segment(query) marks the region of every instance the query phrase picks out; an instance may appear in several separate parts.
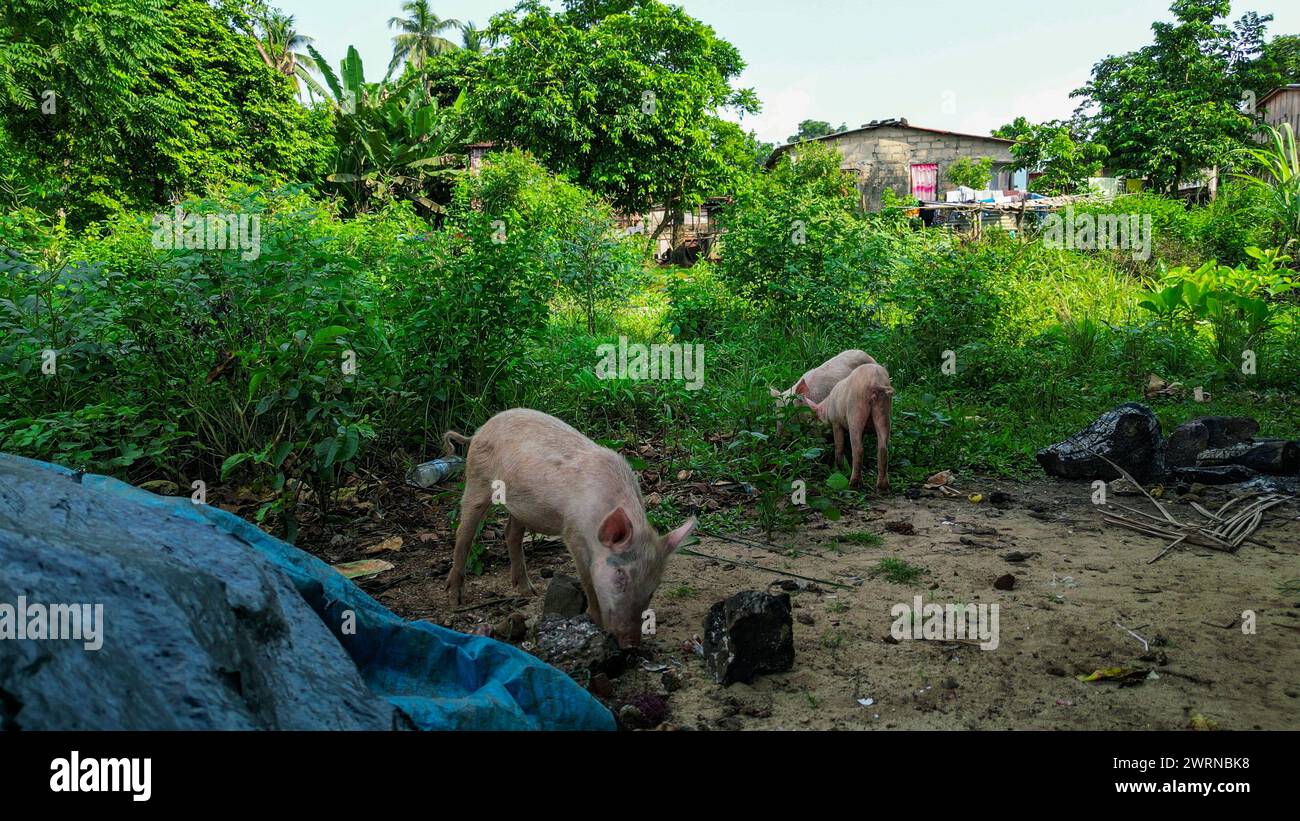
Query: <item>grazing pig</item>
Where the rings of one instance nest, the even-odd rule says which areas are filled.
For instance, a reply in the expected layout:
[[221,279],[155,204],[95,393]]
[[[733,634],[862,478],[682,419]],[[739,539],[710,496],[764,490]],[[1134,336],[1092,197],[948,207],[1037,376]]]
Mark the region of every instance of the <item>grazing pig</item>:
[[[815,402],[821,402],[829,395],[833,387],[848,376],[856,368],[862,365],[875,363],[874,359],[863,351],[855,349],[843,351],[815,368],[808,371],[796,382],[796,386],[801,383],[807,384],[808,396]],[[777,408],[783,408],[790,403],[799,401],[795,398],[795,386],[783,392],[770,388],[770,394],[776,401]],[[782,425],[778,420],[776,432],[780,434]]]
[[621,455],[599,446],[561,420],[535,410],[516,408],[494,415],[470,439],[452,431],[444,435],[444,443],[468,443],[463,494],[452,569],[446,582],[452,605],[461,604],[465,562],[477,529],[493,502],[503,503],[509,514],[505,537],[511,563],[511,581],[518,595],[536,594],[527,574],[521,545],[525,531],[561,536],[572,555],[589,604],[588,613],[596,624],[615,635],[622,647],[636,646],[640,640],[642,615],[661,579],[666,561],[697,527],[695,516],[663,537],[648,524],[636,475]]
[[846,378],[833,387],[828,396],[820,403],[809,398],[809,388],[802,379],[794,390],[804,403],[813,410],[821,421],[830,424],[833,428],[835,448],[835,465],[839,465],[843,452],[844,433],[847,429],[851,445],[852,467],[849,485],[857,487],[860,480],[863,437],[868,427],[873,427],[877,440],[878,473],[877,490],[882,493],[888,491],[888,443],[893,391],[888,371],[882,366],[873,363],[859,366]]

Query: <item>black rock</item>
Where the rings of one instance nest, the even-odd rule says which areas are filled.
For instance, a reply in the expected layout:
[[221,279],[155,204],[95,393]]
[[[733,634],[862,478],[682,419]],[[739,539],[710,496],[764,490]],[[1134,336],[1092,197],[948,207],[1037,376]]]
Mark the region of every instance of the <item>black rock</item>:
[[1210,428],[1198,419],[1182,424],[1172,432],[1167,441],[1165,451],[1165,465],[1169,469],[1194,466],[1198,454],[1209,447],[1210,435]]
[[1206,427],[1209,434],[1208,448],[1219,448],[1250,441],[1259,431],[1259,423],[1250,417],[1222,416],[1205,416],[1192,419],[1186,424],[1198,423]]
[[1300,472],[1300,444],[1293,441],[1276,439],[1244,443],[1202,451],[1196,458],[1195,467],[1212,467],[1230,465],[1240,465],[1259,472],[1287,476]]
[[547,587],[543,603],[543,615],[552,614],[567,618],[583,615],[587,609],[587,599],[582,586],[578,579],[564,574],[555,574]]
[[727,685],[737,681],[748,682],[759,672],[780,672],[792,669],[794,658],[793,632],[790,596],[785,593],[774,595],[758,591],[749,590],[740,592],[712,606],[704,622],[704,653],[706,665],[717,683]]
[[1099,454],[1124,468],[1138,481],[1144,481],[1161,471],[1161,431],[1159,421],[1148,407],[1139,403],[1127,403],[1105,413],[1086,428],[1063,441],[1040,450],[1036,455],[1037,461],[1049,475],[1070,479],[1112,479],[1120,477],[1118,472],[1095,454]]
[[614,637],[594,624],[588,615],[565,618],[554,614],[544,614],[536,625],[536,642],[532,653],[542,660],[572,675],[604,673],[616,676],[625,667],[625,658]]
[[1184,481],[1197,482],[1209,485],[1231,484],[1250,480],[1258,475],[1255,471],[1241,465],[1223,465],[1225,466],[1177,468],[1172,473],[1177,478]]

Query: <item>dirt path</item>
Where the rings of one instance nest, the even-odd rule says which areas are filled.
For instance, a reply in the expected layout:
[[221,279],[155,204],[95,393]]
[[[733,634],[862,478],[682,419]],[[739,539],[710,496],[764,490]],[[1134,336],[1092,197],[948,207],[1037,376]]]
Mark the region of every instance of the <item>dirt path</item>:
[[[653,601],[659,633],[646,644],[654,665],[669,665],[681,687],[667,693],[662,674],[636,666],[613,680],[612,706],[638,693],[666,694],[672,727],[708,729],[1009,729],[1178,729],[1200,716],[1223,729],[1300,729],[1300,505],[1293,501],[1275,509],[1256,535],[1270,546],[1245,545],[1235,556],[1192,546],[1148,565],[1163,546],[1160,540],[1100,524],[1087,483],[969,481],[962,490],[1010,493],[1009,505],[973,504],[966,497],[870,500],[866,509],[777,542],[795,548],[785,555],[705,536],[694,549],[719,559],[675,556]],[[742,589],[767,589],[781,575],[728,563],[732,559],[846,584],[849,589],[820,586],[792,591],[796,658],[793,670],[724,688],[712,683],[701,660],[683,645],[700,633],[708,606]],[[397,567],[362,584],[385,604],[409,618],[428,618],[463,631],[498,622],[516,608],[531,619],[541,614],[541,598],[450,613],[442,586],[452,547],[447,524],[435,525],[449,498],[423,496],[389,505],[387,523],[427,511],[428,530],[406,535],[407,548],[381,555]],[[953,642],[890,639],[891,608],[918,595],[928,604],[999,604],[999,646],[991,651]],[[475,606],[509,595],[508,568],[498,526],[486,536],[485,572],[468,580],[466,602]],[[554,573],[573,573],[571,560],[561,544],[539,539],[527,547],[531,575],[541,591]],[[1132,686],[1079,682],[1076,675],[1135,663],[1158,672]],[[892,583],[870,573],[882,559],[893,558],[925,571],[911,584]],[[356,545],[368,543],[364,532],[317,550],[331,561],[362,558]],[[879,533],[880,543],[837,542],[845,533]],[[1246,609],[1256,613],[1255,635],[1244,634],[1237,620]],[[1009,572],[1017,578],[1013,590],[995,590],[993,580]],[[915,532],[905,536],[885,529],[886,522],[908,522]],[[1212,509],[1228,497],[1211,490],[1203,503]],[[1117,621],[1153,643],[1150,654]],[[1195,518],[1189,507],[1174,502],[1175,516]]]

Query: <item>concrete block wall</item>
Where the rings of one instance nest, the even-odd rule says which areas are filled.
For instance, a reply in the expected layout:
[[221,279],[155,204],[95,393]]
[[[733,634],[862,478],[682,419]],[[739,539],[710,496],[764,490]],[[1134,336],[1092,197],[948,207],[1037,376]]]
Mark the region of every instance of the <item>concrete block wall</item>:
[[894,126],[884,127],[848,133],[826,140],[839,149],[844,159],[841,167],[857,171],[866,208],[879,209],[884,189],[891,188],[904,199],[911,198],[911,165],[919,163],[938,163],[939,191],[947,190],[945,175],[949,165],[961,157],[976,159],[987,156],[994,160],[994,172],[1004,172],[1008,177],[1014,165],[1007,143],[975,136],[951,135]]

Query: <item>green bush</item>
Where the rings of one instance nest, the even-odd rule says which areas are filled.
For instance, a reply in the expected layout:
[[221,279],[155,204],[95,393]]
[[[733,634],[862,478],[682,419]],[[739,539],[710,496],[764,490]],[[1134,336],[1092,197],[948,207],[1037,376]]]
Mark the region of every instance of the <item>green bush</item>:
[[888,261],[885,237],[872,232],[872,223],[858,215],[859,197],[851,178],[840,170],[840,154],[832,147],[814,143],[801,146],[795,159],[785,155],[773,170],[740,193],[723,215],[725,233],[719,275],[734,292],[786,323],[835,321],[845,329],[865,327],[869,322],[873,304],[870,295]]

